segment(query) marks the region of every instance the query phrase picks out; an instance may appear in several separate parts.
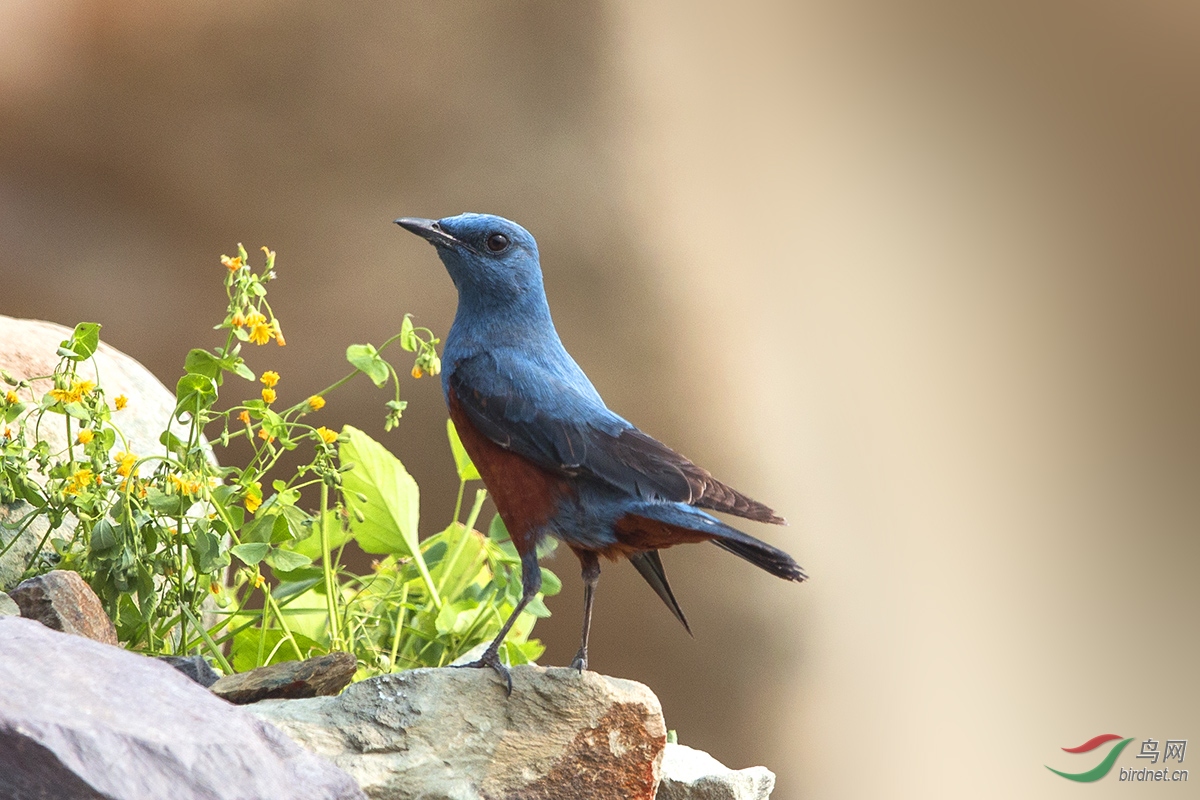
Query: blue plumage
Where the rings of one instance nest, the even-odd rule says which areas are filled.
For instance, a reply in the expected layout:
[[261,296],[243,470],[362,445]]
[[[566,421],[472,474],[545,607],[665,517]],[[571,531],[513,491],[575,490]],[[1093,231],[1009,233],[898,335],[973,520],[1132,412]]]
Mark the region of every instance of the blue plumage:
[[[763,522],[783,523],[770,508],[741,494],[608,409],[580,367],[566,351],[554,327],[544,290],[536,240],[523,228],[498,216],[464,214],[436,221],[404,217],[396,222],[434,244],[458,291],[458,307],[443,353],[442,387],[464,443],[483,476],[522,556],[526,598],[537,592],[536,542],[546,535],[559,537],[580,557],[586,586],[583,642],[575,665],[585,669],[592,599],[599,570],[597,555],[628,558],[684,625],[688,625],[671,592],[657,550],[682,542],[709,541],[789,581],[804,579],[803,572],[788,555],[725,524],[700,509],[717,510]],[[496,652],[519,608],[481,662],[500,669]]]

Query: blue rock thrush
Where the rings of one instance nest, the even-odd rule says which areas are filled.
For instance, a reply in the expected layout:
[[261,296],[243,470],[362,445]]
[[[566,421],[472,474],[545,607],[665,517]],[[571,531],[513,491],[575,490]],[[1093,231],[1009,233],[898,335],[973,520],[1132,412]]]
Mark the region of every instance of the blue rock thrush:
[[476,465],[521,558],[523,597],[476,666],[490,666],[504,677],[511,693],[511,679],[497,654],[508,630],[542,584],[536,546],[548,534],[566,543],[581,561],[585,600],[581,646],[572,665],[582,671],[588,665],[588,640],[594,595],[600,572],[599,556],[628,559],[690,633],[686,619],[669,586],[658,551],[676,544],[708,541],[777,576],[792,581],[805,580],[803,571],[788,554],[729,526],[701,509],[720,511],[761,522],[784,523],[771,509],[718,481],[711,474],[610,411],[580,367],[566,351],[553,325],[544,289],[536,241],[523,227],[492,215],[464,214],[439,220],[400,218],[395,223],[433,243],[458,291],[458,308],[444,348],[442,383],[451,418],[470,457]]

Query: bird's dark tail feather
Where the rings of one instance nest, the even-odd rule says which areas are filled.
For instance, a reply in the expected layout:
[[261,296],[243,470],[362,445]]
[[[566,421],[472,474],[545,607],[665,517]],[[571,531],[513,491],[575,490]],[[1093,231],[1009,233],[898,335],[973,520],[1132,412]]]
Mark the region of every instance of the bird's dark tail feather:
[[651,550],[629,555],[629,560],[682,624],[690,636],[692,632],[683,612],[675,598],[669,584],[659,555],[657,550]]
[[741,534],[736,538],[726,536],[712,539],[713,544],[729,552],[734,554],[768,572],[786,580],[799,582],[808,578],[801,567],[786,553],[750,536]]

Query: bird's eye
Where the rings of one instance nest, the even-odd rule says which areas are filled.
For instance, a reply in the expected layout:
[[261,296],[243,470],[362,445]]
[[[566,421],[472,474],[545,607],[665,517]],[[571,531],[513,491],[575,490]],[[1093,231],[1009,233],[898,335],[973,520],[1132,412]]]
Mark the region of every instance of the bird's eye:
[[487,249],[494,253],[499,253],[505,250],[510,244],[508,237],[500,233],[492,233],[486,240]]

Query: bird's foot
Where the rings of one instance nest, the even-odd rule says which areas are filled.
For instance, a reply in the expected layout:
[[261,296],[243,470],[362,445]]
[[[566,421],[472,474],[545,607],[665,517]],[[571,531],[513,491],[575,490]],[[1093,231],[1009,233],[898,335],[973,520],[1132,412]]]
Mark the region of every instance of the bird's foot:
[[478,660],[465,664],[453,665],[457,668],[491,668],[504,679],[506,687],[506,696],[511,696],[513,685],[510,670],[502,662],[498,653],[498,648],[489,647]]
[[581,673],[588,669],[588,655],[586,649],[580,649],[571,663],[569,667],[576,669]]

